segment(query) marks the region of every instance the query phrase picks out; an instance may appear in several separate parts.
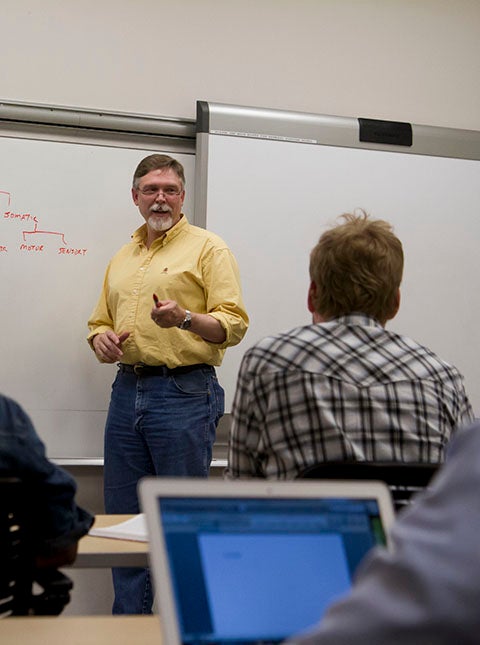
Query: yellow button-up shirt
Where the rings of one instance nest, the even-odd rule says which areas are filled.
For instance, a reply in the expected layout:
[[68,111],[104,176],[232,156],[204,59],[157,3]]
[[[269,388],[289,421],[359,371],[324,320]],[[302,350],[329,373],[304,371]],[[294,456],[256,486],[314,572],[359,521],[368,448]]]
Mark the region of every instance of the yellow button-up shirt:
[[[238,344],[246,333],[248,326],[248,318],[242,298],[238,266],[234,256],[223,240],[212,232],[189,224],[184,214],[180,221],[146,249],[146,224],[132,234],[132,241],[121,248],[111,260],[106,271],[101,295],[88,323],[90,331],[88,338],[90,345],[93,336],[113,329],[117,335],[127,331],[131,334],[122,346],[122,363],[132,364],[142,362],[148,365],[165,365],[170,368],[201,363],[220,366],[226,347]],[[225,330],[226,338],[222,344],[211,343],[190,332],[174,328],[160,328],[150,317],[154,292],[160,300],[176,300],[180,306],[193,312],[208,314],[217,319]]]

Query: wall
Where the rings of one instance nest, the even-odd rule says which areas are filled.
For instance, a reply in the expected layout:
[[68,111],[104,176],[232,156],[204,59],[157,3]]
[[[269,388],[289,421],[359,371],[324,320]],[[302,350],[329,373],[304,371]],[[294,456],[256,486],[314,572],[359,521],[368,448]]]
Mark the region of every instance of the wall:
[[480,3],[476,0],[211,0],[122,0],[84,0],[80,3],[69,0],[2,0],[0,75],[1,99],[195,118],[196,99],[336,115],[373,117],[468,129],[480,129]]

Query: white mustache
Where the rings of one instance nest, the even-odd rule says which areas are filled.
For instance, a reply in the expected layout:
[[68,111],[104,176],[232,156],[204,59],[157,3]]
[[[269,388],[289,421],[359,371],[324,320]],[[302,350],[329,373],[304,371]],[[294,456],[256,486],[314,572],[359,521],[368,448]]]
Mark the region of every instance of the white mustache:
[[153,212],[164,212],[162,213],[168,212],[172,213],[172,208],[167,204],[163,203],[163,204],[156,203],[151,206],[150,211]]

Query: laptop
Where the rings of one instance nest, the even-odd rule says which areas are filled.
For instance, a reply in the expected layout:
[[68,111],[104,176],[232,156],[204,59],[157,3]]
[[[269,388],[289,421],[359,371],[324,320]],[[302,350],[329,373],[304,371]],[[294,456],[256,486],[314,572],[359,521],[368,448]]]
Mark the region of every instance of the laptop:
[[258,645],[275,644],[316,624],[327,607],[349,590],[355,571],[367,552],[376,545],[388,545],[388,532],[395,516],[388,486],[380,482],[303,480],[284,482],[263,480],[229,481],[219,479],[145,478],[139,484],[140,501],[146,520],[149,537],[149,556],[161,625],[164,645]]

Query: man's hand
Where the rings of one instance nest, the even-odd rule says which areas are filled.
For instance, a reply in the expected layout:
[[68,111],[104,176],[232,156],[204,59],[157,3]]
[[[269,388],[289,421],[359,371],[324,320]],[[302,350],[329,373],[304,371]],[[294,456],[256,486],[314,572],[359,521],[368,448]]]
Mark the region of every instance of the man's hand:
[[101,362],[108,363],[118,362],[123,355],[122,344],[129,336],[131,332],[123,332],[117,336],[111,329],[95,336],[92,341],[92,342],[96,355]]
[[[155,294],[153,295],[154,303],[151,312],[151,318],[155,324],[163,328],[169,328],[178,326],[185,319],[186,311],[176,301],[170,300],[159,300]],[[224,343],[226,338],[226,333],[219,321],[212,316],[195,312],[191,312],[191,324],[189,331],[198,335],[208,342],[217,343]]]
[[177,302],[172,300],[160,300],[154,295],[154,305],[151,312],[151,317],[154,322],[161,327],[166,328],[175,327],[183,321],[185,316],[185,310],[179,306]]

